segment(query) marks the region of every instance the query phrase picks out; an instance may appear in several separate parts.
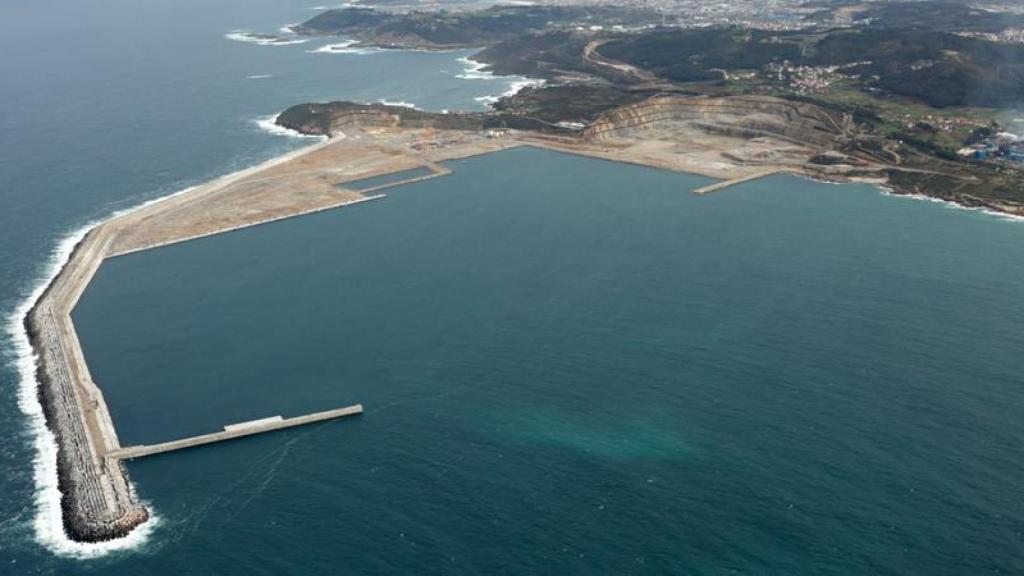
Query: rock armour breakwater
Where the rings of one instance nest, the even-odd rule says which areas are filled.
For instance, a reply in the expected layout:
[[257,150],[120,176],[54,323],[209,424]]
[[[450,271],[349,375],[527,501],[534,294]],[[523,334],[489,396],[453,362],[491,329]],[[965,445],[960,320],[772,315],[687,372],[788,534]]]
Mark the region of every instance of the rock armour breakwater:
[[57,479],[63,528],[67,537],[74,541],[92,543],[120,538],[148,520],[150,514],[130,487],[117,434],[102,393],[90,375],[70,314],[105,257],[141,250],[376,198],[343,188],[344,183],[378,173],[431,165],[427,160],[401,151],[364,142],[348,142],[342,137],[297,151],[111,218],[90,230],[72,251],[69,258],[23,319],[36,360],[37,396],[57,449]]
[[[61,493],[61,509],[65,532],[76,541],[99,542],[122,537],[150,517],[129,486],[126,472],[120,460],[104,458],[104,452],[119,447],[101,394],[89,377],[70,318],[70,311],[88,280],[95,271],[110,240],[109,233],[96,229],[89,233],[75,249],[64,269],[73,273],[59,275],[25,318],[25,327],[37,356],[38,395],[49,428],[57,444],[58,487]],[[75,284],[85,278],[80,288]]]

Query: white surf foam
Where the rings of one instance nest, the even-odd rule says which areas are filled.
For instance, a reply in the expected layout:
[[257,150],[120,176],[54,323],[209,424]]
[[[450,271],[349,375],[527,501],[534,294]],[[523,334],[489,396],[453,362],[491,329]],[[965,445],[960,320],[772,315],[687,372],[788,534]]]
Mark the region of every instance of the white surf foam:
[[246,76],[246,79],[264,79],[271,78],[274,76],[270,74],[257,74],[255,75],[250,75]]
[[461,57],[456,60],[463,65],[463,71],[455,75],[457,78],[464,79],[494,80],[499,78],[489,71],[485,70],[487,64],[473,60],[469,57]]
[[484,96],[474,97],[474,100],[481,103],[489,106],[497,102],[500,96],[490,95],[486,95]]
[[495,103],[501,98],[515,95],[521,90],[527,87],[534,86],[540,86],[544,84],[544,80],[533,79],[513,80],[507,90],[499,95],[487,95],[473,98],[476,101],[485,104],[489,106]]
[[309,7],[310,10],[326,11],[326,10],[346,8],[357,7],[368,7],[352,3],[343,3],[334,6],[330,6],[320,5]]
[[341,42],[326,44],[305,52],[315,54],[338,54],[361,55],[403,52],[420,52],[425,53],[454,52],[458,50],[441,50],[395,47],[385,47],[361,45],[358,40],[348,39]]
[[416,104],[404,101],[391,101],[384,99],[380,99],[375,102],[381,104],[388,106],[392,106],[403,107],[417,110],[421,110]]
[[327,44],[305,52],[313,54],[317,53],[322,54],[339,54],[362,55],[375,54],[394,50],[368,46],[358,46],[358,40],[346,40],[338,43]]
[[[24,326],[25,317],[69,259],[75,247],[92,228],[106,221],[196,189],[198,185],[185,188],[171,194],[151,199],[129,208],[115,211],[106,218],[91,221],[61,238],[32,290],[19,304],[7,319],[5,330],[15,352],[13,364],[19,376],[18,404],[21,411],[26,415],[35,453],[33,472],[36,488],[34,497],[36,510],[33,525],[36,540],[47,549],[60,556],[85,559],[101,557],[117,551],[132,550],[144,545],[161,522],[152,505],[145,501],[141,502],[150,512],[149,520],[122,538],[99,543],[82,543],[71,540],[64,531],[57,474],[57,446],[55,438],[46,425],[44,413],[37,394],[36,364],[37,359]],[[259,170],[285,162],[323,146],[323,142],[272,159],[257,165],[223,176],[212,181],[224,184]],[[135,494],[134,486],[129,482],[129,489]]]
[[252,122],[263,131],[276,136],[283,136],[299,138],[316,139],[324,140],[328,136],[318,135],[309,135],[276,124],[278,114],[263,116],[253,119]]
[[[114,552],[136,548],[146,543],[161,520],[148,502],[142,502],[150,511],[150,519],[124,537],[100,543],[84,543],[71,540],[64,531],[61,506],[61,493],[58,487],[56,439],[46,425],[44,413],[37,394],[36,364],[37,359],[24,326],[26,316],[71,256],[75,246],[84,238],[87,232],[105,219],[90,222],[62,237],[51,254],[45,269],[29,295],[24,298],[7,320],[6,331],[15,351],[14,365],[19,376],[18,406],[26,416],[35,454],[33,462],[33,475],[36,488],[34,496],[36,512],[32,523],[36,541],[59,556],[84,559],[100,557]],[[115,217],[136,208],[116,212],[110,217]],[[184,194],[195,187],[190,187],[171,195]],[[138,208],[151,204],[160,198],[142,204]]]
[[538,87],[544,85],[545,81],[541,79],[533,79],[523,78],[525,79],[513,81],[509,86],[509,88],[506,92],[502,93],[502,96],[513,96],[523,89],[530,87]]
[[920,194],[904,194],[898,193],[886,186],[880,184],[876,186],[883,195],[898,198],[902,198],[919,201],[925,201],[939,204],[946,208],[980,213],[1003,220],[1013,222],[1024,223],[1024,216],[1018,216],[998,211],[983,207],[973,207],[965,206],[955,202]]
[[258,36],[254,33],[250,31],[240,30],[234,30],[224,35],[224,37],[230,40],[241,42],[251,43],[262,46],[281,46],[299,44],[307,43],[309,39],[275,37],[269,38]]
[[543,85],[545,81],[541,79],[533,79],[520,76],[502,76],[494,75],[490,70],[483,70],[488,66],[484,63],[476,61],[469,57],[463,57],[456,60],[464,66],[463,72],[455,75],[457,78],[471,80],[482,80],[508,82],[508,89],[500,94],[475,97],[474,100],[489,106],[497,102],[500,98],[514,95],[526,87]]

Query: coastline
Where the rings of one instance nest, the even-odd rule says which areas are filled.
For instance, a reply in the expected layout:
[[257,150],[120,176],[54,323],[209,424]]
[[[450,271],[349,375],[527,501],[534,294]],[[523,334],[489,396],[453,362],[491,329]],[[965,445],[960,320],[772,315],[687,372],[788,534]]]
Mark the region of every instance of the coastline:
[[153,528],[159,523],[159,517],[153,515],[146,524],[121,538],[97,543],[80,542],[69,538],[65,527],[58,467],[58,441],[46,418],[37,378],[38,356],[26,327],[29,314],[69,261],[75,249],[89,232],[105,220],[96,220],[77,228],[61,238],[52,252],[45,271],[33,289],[20,303],[8,318],[7,330],[15,346],[19,381],[18,394],[19,409],[27,417],[35,454],[33,475],[36,487],[35,498],[36,513],[32,523],[36,539],[58,555],[86,558],[100,556],[116,551],[135,547],[146,541]]

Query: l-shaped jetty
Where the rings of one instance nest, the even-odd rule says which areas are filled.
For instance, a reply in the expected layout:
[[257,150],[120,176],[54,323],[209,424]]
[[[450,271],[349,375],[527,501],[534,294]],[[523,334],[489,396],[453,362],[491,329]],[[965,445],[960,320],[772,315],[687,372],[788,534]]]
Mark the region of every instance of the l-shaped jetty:
[[123,460],[362,413],[361,404],[288,419],[278,418],[225,426],[223,431],[152,446],[122,447],[100,387],[92,378],[70,314],[104,259],[294,216],[383,198],[383,194],[368,194],[347,189],[345,183],[385,173],[426,166],[430,173],[417,179],[445,174],[447,170],[435,163],[364,142],[357,145],[340,138],[317,144],[153,203],[101,223],[87,233],[24,320],[37,358],[38,395],[49,427],[56,439],[58,480],[65,531],[74,541],[95,542],[122,537],[150,517],[129,484]]
[[[812,168],[806,161],[829,144],[798,137],[792,123],[765,122],[766,113],[801,119],[806,133],[822,140],[831,118],[791,114],[794,104],[766,100],[740,106],[711,100],[659,99],[644,107],[618,111],[591,124],[584,132],[570,135],[477,126],[455,115],[421,113],[385,106],[353,106],[328,112],[329,139],[114,217],[89,230],[24,320],[36,356],[40,399],[48,425],[58,444],[58,479],[65,530],[76,541],[100,541],[121,537],[148,519],[148,513],[129,484],[123,460],[361,412],[361,405],[297,418],[273,418],[224,427],[223,431],[152,446],[122,447],[99,385],[92,377],[70,316],[82,293],[105,259],[328,209],[386,199],[386,188],[449,173],[442,162],[524,145],[704,175],[738,182],[780,171],[819,174],[826,169],[837,175],[847,168],[862,175],[885,167],[864,164]],[[384,183],[360,189],[367,179],[385,175]]]

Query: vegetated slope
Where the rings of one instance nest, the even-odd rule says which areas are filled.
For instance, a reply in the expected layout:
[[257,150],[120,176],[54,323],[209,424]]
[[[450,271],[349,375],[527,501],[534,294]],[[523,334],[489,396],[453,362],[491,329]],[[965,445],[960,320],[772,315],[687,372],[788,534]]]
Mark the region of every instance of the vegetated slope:
[[703,81],[723,78],[720,70],[759,69],[772,62],[795,61],[800,58],[802,49],[799,37],[792,34],[734,28],[692,29],[661,28],[646,33],[620,37],[601,46],[599,52],[603,56],[649,70],[667,79],[679,82]]
[[916,29],[899,31],[870,29],[837,31],[829,34],[814,45],[814,56],[807,59],[810,63],[820,65],[869,62],[853,70],[863,76],[867,84],[900,95],[914,97],[934,106],[978,105],[991,106],[1012,105],[1024,98],[1024,45],[1001,44],[980,39]]
[[520,35],[488,47],[472,56],[477,61],[489,64],[489,69],[496,74],[505,75],[520,75],[535,78],[550,78],[566,72],[590,72],[590,67],[586,65],[582,55],[585,45],[591,40],[592,35],[574,31],[555,31],[544,33],[529,33]]
[[859,76],[863,88],[880,89],[896,95],[912,97],[937,107],[968,105],[999,106],[1013,105],[1024,99],[1024,45],[1007,44],[920,29],[851,29],[820,33],[779,33],[728,29],[664,29],[633,36],[623,36],[600,47],[603,56],[647,69],[667,79],[678,82],[711,80],[722,77],[720,70],[762,69],[769,64],[788,62],[795,65],[822,66],[859,64],[846,71]]
[[511,115],[534,118],[548,123],[569,122],[590,123],[603,113],[610,110],[640,102],[654,95],[654,91],[632,90],[623,90],[614,86],[597,84],[595,85],[555,85],[536,88],[527,88],[514,95],[502,98],[492,106],[495,111]]
[[496,6],[484,10],[457,12],[450,11],[393,13],[366,8],[349,8],[330,10],[316,16],[295,28],[298,33],[313,35],[345,35],[375,44],[393,45],[452,46],[482,46],[489,45],[524,34],[552,28],[585,25],[594,22],[629,25],[652,21],[658,16],[652,13],[611,6],[586,7],[536,6]]

